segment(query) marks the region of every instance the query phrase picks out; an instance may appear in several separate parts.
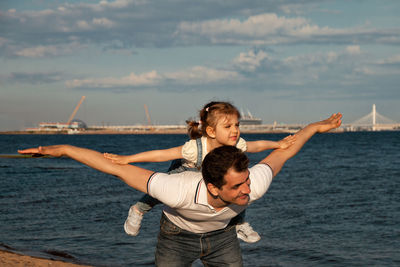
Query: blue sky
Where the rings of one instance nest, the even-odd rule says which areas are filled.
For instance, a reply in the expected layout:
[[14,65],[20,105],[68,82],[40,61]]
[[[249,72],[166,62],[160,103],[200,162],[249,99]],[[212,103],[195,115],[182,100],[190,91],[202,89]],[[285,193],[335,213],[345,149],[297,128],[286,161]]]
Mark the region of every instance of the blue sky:
[[379,113],[400,123],[400,2],[396,0],[371,1],[367,0],[319,1],[314,0],[248,1],[119,0],[113,1],[7,0],[0,3],[0,130],[18,130],[37,125],[40,121],[55,122],[66,122],[82,96],[87,96],[76,116],[88,124],[129,125],[146,123],[144,104],[148,106],[152,122],[158,124],[183,123],[187,118],[196,116],[199,109],[207,102],[213,100],[226,100],[262,119],[264,123],[305,123],[321,119],[334,112],[343,112],[345,123],[355,121],[370,112],[374,103]]

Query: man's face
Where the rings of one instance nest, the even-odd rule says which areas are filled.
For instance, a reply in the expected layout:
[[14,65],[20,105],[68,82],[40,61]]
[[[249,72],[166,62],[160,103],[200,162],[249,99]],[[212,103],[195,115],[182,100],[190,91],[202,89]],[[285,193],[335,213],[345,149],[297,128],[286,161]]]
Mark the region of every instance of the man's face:
[[250,187],[249,171],[247,170],[243,172],[237,172],[230,168],[224,177],[226,184],[221,187],[221,189],[218,189],[218,197],[226,203],[231,203],[239,205],[247,205],[249,201]]

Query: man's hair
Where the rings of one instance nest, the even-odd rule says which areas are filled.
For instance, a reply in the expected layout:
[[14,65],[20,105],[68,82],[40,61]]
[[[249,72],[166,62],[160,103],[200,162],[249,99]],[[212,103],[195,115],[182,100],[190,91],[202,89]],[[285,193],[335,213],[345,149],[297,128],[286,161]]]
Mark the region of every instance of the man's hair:
[[210,183],[220,189],[226,182],[224,177],[230,168],[237,172],[242,172],[247,170],[249,162],[249,160],[245,153],[233,146],[222,146],[217,148],[216,148],[207,154],[202,164],[202,175],[204,180],[206,184]]

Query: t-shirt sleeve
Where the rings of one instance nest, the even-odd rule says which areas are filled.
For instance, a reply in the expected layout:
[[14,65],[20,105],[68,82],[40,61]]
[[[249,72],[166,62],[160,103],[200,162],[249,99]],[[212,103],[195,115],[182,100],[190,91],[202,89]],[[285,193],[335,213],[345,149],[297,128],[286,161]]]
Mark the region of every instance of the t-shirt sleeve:
[[188,193],[187,184],[184,183],[185,179],[185,172],[181,173],[172,174],[160,173],[154,173],[148,181],[147,188],[148,194],[153,197],[157,199],[170,207],[175,208],[180,207],[184,201],[186,196],[186,191]]
[[258,199],[262,197],[267,191],[273,179],[273,173],[271,168],[266,164],[257,164],[251,168],[250,169],[250,176],[251,182],[250,187],[251,191],[250,196],[251,201],[257,200]]
[[236,147],[242,151],[242,152],[246,152],[247,150],[247,145],[246,141],[242,138],[239,138],[238,143],[237,141]]
[[197,144],[195,139],[191,139],[184,144],[182,148],[182,157],[186,160],[190,162],[196,162],[197,160]]

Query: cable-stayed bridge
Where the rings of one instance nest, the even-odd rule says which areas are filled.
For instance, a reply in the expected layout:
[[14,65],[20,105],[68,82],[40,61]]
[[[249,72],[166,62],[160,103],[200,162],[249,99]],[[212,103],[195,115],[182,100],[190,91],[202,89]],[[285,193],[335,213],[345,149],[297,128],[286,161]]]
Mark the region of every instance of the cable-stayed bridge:
[[399,123],[380,114],[376,111],[376,106],[374,103],[372,106],[372,111],[368,114],[357,120],[351,123],[344,125],[343,126],[344,129],[348,131],[356,131],[360,130],[371,131],[394,130],[399,130],[400,128],[400,123]]

